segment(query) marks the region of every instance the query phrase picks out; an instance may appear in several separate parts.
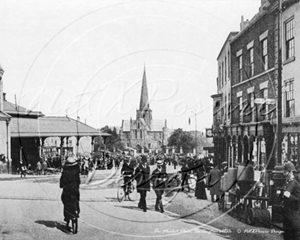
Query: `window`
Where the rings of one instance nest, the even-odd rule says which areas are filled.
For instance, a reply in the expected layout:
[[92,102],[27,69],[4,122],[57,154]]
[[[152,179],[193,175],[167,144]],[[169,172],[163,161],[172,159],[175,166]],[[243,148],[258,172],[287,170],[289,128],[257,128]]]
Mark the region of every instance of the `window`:
[[140,131],[140,138],[142,139],[143,138],[142,131]]
[[230,122],[231,114],[231,103],[230,92],[228,95],[228,109],[227,107],[228,111],[227,113],[228,115],[228,119]]
[[238,76],[239,82],[242,82],[243,78],[242,77],[242,56],[240,56],[242,55],[238,56]]
[[291,19],[285,23],[285,37],[286,55],[286,59],[288,59],[294,56],[295,54],[295,47],[294,30],[294,19]]
[[225,84],[227,81],[227,59],[225,56],[225,74],[224,72]]
[[267,43],[267,38],[266,38],[264,39],[263,39],[261,43],[262,43],[262,60],[263,68],[262,66],[263,71],[267,70],[268,68],[268,57],[267,46],[268,48]]
[[221,66],[219,66],[219,88],[221,88]]
[[[267,120],[268,120],[268,116],[269,108],[268,104],[265,103],[265,110],[264,119]],[[264,89],[263,90],[263,97],[265,100],[268,99],[268,89],[266,88]]]
[[228,50],[228,81],[231,76],[230,75],[230,53]]
[[293,81],[289,81],[285,83],[285,92],[286,110],[286,117],[291,117],[295,115],[294,106],[294,92]]
[[239,97],[239,110],[240,122],[243,122],[243,102],[242,97]]
[[249,77],[255,76],[254,75],[254,52],[253,47],[249,49]]
[[224,84],[224,64],[222,61],[222,68],[221,77],[222,87]]
[[254,112],[255,114],[255,110],[254,106],[255,108],[254,101],[254,93],[251,93],[250,96],[250,113],[249,117],[251,122],[254,122],[255,120],[255,116]]

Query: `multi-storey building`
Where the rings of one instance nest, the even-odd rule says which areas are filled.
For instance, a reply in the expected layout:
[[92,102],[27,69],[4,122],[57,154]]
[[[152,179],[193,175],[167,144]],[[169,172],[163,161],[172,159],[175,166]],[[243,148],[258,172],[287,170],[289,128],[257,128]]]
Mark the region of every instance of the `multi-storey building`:
[[230,43],[233,38],[239,33],[237,32],[230,32],[217,58],[218,64],[217,92],[217,94],[211,96],[213,99],[214,119],[213,128],[214,137],[215,155],[214,153],[215,162],[220,162],[224,161],[224,155],[226,152],[224,147],[225,145],[225,140],[224,135],[222,130],[231,123],[231,70],[231,58]]
[[282,21],[281,19],[282,26],[281,30],[282,40],[281,44],[282,54],[282,121],[283,125],[282,130],[283,134],[282,147],[282,161],[286,160],[290,160],[299,167],[300,153],[299,155],[300,147],[300,100],[297,94],[300,90],[300,76],[299,72],[300,56],[300,1],[282,1]]
[[273,152],[274,144],[274,131],[271,120],[276,117],[276,74],[275,59],[276,26],[276,16],[271,8],[265,11],[262,7],[254,17],[247,25],[231,42],[231,50],[232,94],[232,118],[231,125],[226,129],[227,137],[227,154],[230,165],[237,163],[245,164],[252,163],[255,165],[266,166],[270,168],[274,166]]

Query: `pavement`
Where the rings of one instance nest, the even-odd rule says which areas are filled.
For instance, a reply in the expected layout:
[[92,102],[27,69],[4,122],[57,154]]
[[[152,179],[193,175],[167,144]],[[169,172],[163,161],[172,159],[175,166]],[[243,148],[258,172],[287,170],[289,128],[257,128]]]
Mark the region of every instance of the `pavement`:
[[115,186],[118,176],[114,171],[102,170],[96,172],[94,176],[89,184],[85,184],[88,177],[82,176],[82,183],[80,188],[81,200],[80,206],[81,210],[79,221],[79,232],[75,235],[68,235],[64,230],[62,218],[61,190],[59,187],[59,180],[60,174],[48,175],[30,175],[23,179],[18,175],[1,175],[0,178],[3,182],[0,185],[0,216],[0,239],[14,240],[23,239],[70,239],[74,240],[81,239],[130,239],[134,238],[159,239],[159,238],[168,239],[188,240],[192,238],[199,238],[207,240],[224,239],[221,235],[217,234],[218,229],[203,224],[191,221],[184,221],[177,215],[167,211],[163,214],[154,210],[156,196],[153,190],[147,193],[147,202],[148,210],[146,214],[137,207],[139,195],[132,195],[132,201],[125,200],[122,202],[117,202],[117,192]]
[[[192,224],[201,228],[202,229],[214,232],[220,232],[224,231],[224,227],[221,225],[211,224],[213,221],[203,221],[203,211],[198,214],[194,214],[195,210],[208,209],[207,217],[212,216],[212,217],[223,214],[218,209],[214,203],[214,205],[208,200],[196,200],[192,194],[185,195],[184,193],[164,198],[165,211],[164,215],[168,217],[180,219],[186,223]],[[87,176],[81,176],[81,188],[82,196],[81,200],[83,204],[109,203],[116,198],[116,191],[114,190],[117,186],[119,178],[119,169],[112,169],[108,170],[97,170],[91,179]],[[28,175],[24,178],[20,178],[20,175],[8,174],[0,174],[0,181],[16,180],[40,183],[44,182],[48,184],[49,181],[53,183],[50,185],[46,185],[50,188],[44,188],[39,195],[28,195],[28,189],[24,188],[24,192],[20,191],[16,192],[12,190],[9,195],[9,199],[23,199],[26,194],[26,200],[38,200],[57,201],[57,196],[51,193],[57,190],[50,190],[53,189],[59,189],[58,182],[60,176],[60,172],[55,174],[43,175]],[[245,224],[226,216],[226,229],[233,229],[242,226],[241,229],[254,229],[252,226],[245,226]],[[147,197],[147,205],[154,206],[155,202],[155,195],[152,190]],[[179,170],[177,167],[176,171],[172,166],[167,166],[167,173],[174,173]],[[132,196],[134,205],[139,197],[137,194]],[[209,191],[207,189],[207,197],[210,199]],[[151,166],[151,170],[152,172],[156,166]],[[0,198],[6,198],[1,193]],[[282,237],[276,238],[273,236],[273,240],[278,239]],[[191,217],[186,217],[184,216],[191,214]],[[225,219],[220,218],[221,223]],[[162,228],[157,227],[157,231]],[[131,208],[134,206],[129,206],[127,207]],[[125,207],[120,205],[120,207]]]

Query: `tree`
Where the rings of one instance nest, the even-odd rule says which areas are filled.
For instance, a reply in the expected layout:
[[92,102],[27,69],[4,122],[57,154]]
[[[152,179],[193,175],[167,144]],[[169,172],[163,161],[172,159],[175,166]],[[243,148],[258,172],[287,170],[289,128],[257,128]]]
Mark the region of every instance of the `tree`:
[[183,153],[193,152],[194,147],[195,149],[196,144],[195,140],[193,136],[190,132],[184,131],[180,128],[179,128],[175,130],[174,130],[171,135],[168,139],[168,146],[170,147],[174,146],[176,148],[176,152],[179,152],[181,147],[182,147],[183,151]]
[[[102,132],[111,134],[111,136],[107,137],[105,143],[106,149],[110,151],[112,151],[116,149],[120,149],[122,152],[124,149],[125,145],[120,139],[115,127],[112,129],[108,126],[107,125],[99,130]],[[104,148],[104,145],[103,146]]]

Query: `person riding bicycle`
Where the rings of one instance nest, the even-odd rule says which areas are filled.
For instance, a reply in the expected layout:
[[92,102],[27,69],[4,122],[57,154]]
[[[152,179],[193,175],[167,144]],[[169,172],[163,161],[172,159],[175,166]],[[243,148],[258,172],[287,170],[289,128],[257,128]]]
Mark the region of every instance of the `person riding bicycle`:
[[125,195],[129,195],[128,194],[127,190],[128,188],[130,192],[131,187],[131,183],[133,179],[134,168],[131,163],[131,157],[129,156],[125,156],[124,160],[123,158],[124,163],[121,170],[121,173],[123,177],[124,183],[124,189]]
[[80,168],[78,164],[73,156],[69,156],[71,157],[68,157],[64,166],[63,167],[63,171],[60,180],[60,188],[62,188],[63,189],[61,197],[64,207],[63,213],[64,215],[64,221],[66,221],[66,225],[68,229],[69,227],[70,220],[71,220],[79,218],[80,209],[79,205],[80,195],[79,189],[80,183]]

